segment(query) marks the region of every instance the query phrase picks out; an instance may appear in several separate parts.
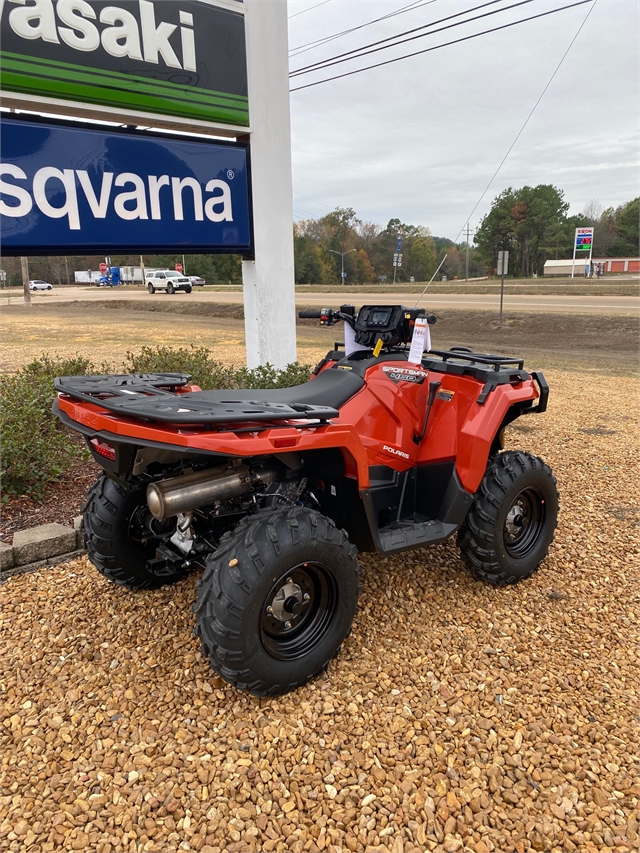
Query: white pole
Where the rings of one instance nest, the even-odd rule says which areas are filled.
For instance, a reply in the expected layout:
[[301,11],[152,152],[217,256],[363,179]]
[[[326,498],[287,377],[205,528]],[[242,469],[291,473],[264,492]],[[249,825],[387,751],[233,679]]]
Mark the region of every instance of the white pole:
[[576,228],[574,235],[573,254],[572,269],[571,278],[574,278],[575,259],[576,257],[576,248],[577,234],[577,230]]
[[268,362],[281,369],[296,359],[295,290],[294,279],[293,228],[288,51],[287,0],[244,0],[245,11],[250,123],[250,151],[252,174],[255,260],[242,260],[247,366],[252,368]]

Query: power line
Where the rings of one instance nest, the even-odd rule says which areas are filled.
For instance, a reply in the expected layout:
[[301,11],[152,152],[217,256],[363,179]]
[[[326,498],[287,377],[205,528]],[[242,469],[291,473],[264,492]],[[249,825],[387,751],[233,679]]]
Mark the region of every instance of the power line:
[[[494,5],[503,0],[490,0],[480,5],[463,11],[411,29],[343,53],[294,70],[289,76],[293,76],[315,70],[372,53],[410,41],[430,35],[441,30],[437,30],[412,36],[401,41],[396,41],[397,39],[454,19],[486,7]],[[445,29],[473,21],[483,17],[513,8],[513,6],[495,10],[490,13],[472,18],[441,28]],[[521,0],[516,6],[532,2],[534,0]],[[394,44],[385,44],[392,41]],[[382,47],[375,47],[379,45],[385,45]]]
[[339,38],[363,28],[414,9],[433,4],[436,0],[416,0],[404,7],[373,20],[323,38],[312,41],[291,49],[289,52],[290,56],[294,56],[312,49],[325,43]]
[[[471,219],[515,146],[545,94],[557,74],[599,0],[588,0],[592,4],[571,41],[537,100],[532,108],[501,161],[466,220],[467,222]],[[447,257],[447,252],[442,261],[420,295],[415,305],[419,303]],[[464,230],[464,224],[456,236],[455,244]]]
[[298,16],[310,11],[331,1],[329,0],[322,0],[322,2],[318,3],[313,6],[288,16],[288,20]]
[[405,55],[367,66],[297,87],[289,90],[294,92],[346,77],[379,67],[397,62],[409,58],[472,39],[508,28],[533,20],[588,3],[594,0],[577,0],[579,1],[561,7],[487,30],[476,33]]
[[294,190],[294,195],[296,195],[326,207],[331,210],[335,209],[325,203],[313,198],[304,195],[295,191]]
[[[470,220],[475,212],[515,146],[556,75],[596,5],[599,0],[587,0],[587,2],[592,2],[592,4],[570,43],[541,93],[500,163],[467,219]],[[464,229],[464,225],[456,237],[456,243],[458,238]]]

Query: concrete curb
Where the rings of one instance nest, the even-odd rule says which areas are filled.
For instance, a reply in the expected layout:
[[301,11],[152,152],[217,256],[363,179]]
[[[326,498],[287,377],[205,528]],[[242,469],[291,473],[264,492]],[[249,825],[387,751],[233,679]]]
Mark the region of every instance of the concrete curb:
[[13,544],[0,543],[0,583],[12,577],[75,559],[85,553],[82,516],[74,518],[74,528],[55,523],[42,525],[14,533]]

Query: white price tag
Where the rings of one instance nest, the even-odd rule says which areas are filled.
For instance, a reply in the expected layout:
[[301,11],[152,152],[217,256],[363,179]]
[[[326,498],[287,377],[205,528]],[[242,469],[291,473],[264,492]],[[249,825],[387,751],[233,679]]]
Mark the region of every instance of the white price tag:
[[423,352],[431,349],[430,332],[426,317],[418,317],[415,321],[414,331],[413,333],[408,361],[414,364],[420,365]]

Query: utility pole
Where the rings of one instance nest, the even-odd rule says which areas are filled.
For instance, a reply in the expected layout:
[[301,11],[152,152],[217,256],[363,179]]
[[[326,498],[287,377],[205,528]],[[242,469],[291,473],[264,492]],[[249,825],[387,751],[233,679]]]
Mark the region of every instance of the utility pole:
[[402,248],[404,232],[401,228],[397,235],[397,240],[396,251],[394,254],[393,265],[394,269],[393,284],[397,283],[396,282],[396,278],[397,268],[402,265]]
[[469,243],[470,237],[470,227],[468,221],[466,228],[466,268],[465,281],[468,281],[469,273],[469,259],[470,247]]
[[23,283],[24,304],[30,306],[32,305],[31,298],[31,294],[29,288],[29,280],[28,257],[21,257],[21,267]]

